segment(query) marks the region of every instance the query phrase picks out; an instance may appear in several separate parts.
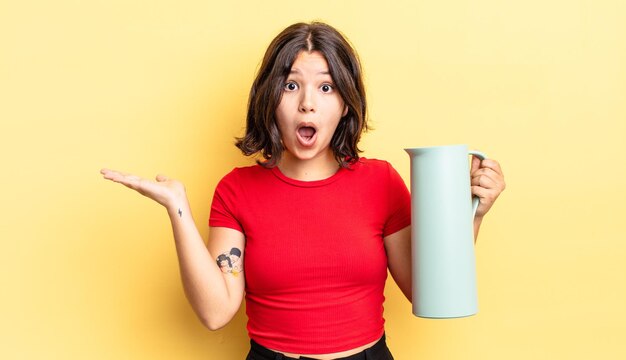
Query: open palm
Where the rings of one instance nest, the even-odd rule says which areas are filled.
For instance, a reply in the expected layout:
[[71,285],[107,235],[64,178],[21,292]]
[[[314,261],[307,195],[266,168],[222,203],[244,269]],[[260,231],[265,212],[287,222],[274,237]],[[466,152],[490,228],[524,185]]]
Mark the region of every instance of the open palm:
[[107,179],[122,184],[155,201],[167,208],[178,198],[185,196],[185,189],[183,184],[179,181],[171,179],[164,175],[157,175],[155,180],[146,179],[132,174],[123,173],[118,171],[107,169],[103,169],[99,172]]

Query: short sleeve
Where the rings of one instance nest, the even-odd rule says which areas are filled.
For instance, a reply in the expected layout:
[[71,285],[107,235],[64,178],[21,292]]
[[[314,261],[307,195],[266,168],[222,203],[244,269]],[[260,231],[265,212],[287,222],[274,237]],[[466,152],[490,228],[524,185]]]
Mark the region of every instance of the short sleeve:
[[388,194],[388,215],[383,232],[383,237],[390,235],[410,225],[411,225],[411,199],[409,190],[398,172],[388,163],[388,172],[389,172],[387,188]]
[[243,233],[243,228],[237,217],[236,209],[238,208],[237,203],[237,196],[239,185],[237,180],[236,182],[236,170],[233,171],[222,178],[215,189],[210,212],[209,221],[209,226],[214,227],[228,227],[239,231]]

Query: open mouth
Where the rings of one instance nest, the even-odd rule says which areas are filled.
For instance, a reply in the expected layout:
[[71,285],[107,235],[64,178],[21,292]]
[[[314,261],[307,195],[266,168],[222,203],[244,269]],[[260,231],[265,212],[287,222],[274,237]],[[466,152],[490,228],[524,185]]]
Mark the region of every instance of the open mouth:
[[303,146],[311,146],[314,142],[315,140],[316,130],[314,127],[310,126],[302,126],[297,129],[298,138],[300,142]]
[[316,131],[315,129],[311,127],[306,126],[298,129],[298,132],[300,136],[306,140],[310,140],[314,135]]

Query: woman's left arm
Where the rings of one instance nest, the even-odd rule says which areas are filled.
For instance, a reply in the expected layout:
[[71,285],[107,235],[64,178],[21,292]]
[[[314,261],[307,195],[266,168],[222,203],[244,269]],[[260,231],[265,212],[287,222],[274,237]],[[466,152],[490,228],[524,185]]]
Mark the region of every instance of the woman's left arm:
[[[476,241],[479,229],[484,216],[492,206],[499,195],[505,188],[504,177],[500,166],[498,162],[492,159],[486,159],[481,161],[477,157],[473,157],[470,174],[471,178],[471,191],[472,195],[478,196],[480,200],[474,220],[474,240]],[[388,266],[390,273],[401,290],[407,299],[411,302],[412,294],[411,253],[411,225],[403,229],[385,237],[384,242],[388,260]]]
[[384,246],[387,254],[388,268],[391,275],[396,283],[407,299],[411,302],[412,296],[412,282],[411,259],[411,226],[408,226],[403,229],[384,237]]

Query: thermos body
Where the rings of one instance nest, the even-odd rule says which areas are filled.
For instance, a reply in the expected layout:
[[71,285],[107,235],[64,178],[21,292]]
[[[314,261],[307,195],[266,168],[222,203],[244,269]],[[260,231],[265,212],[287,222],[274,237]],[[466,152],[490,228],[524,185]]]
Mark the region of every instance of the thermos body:
[[444,146],[405,149],[411,158],[412,254],[412,269],[413,275],[412,294],[413,312],[416,316],[428,318],[452,318],[469,316],[477,313],[478,307],[473,227],[474,212],[470,188],[469,164],[468,155],[473,154],[485,159],[484,154],[468,150],[466,145]]

